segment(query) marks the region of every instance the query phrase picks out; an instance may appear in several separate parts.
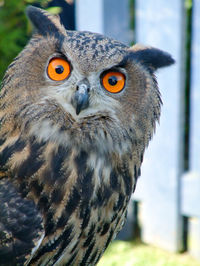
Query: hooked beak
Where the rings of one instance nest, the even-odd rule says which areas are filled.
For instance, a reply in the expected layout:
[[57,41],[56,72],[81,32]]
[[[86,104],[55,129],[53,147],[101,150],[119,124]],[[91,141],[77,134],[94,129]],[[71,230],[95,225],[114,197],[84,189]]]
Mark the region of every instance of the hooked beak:
[[89,106],[89,86],[88,86],[84,83],[83,83],[78,86],[77,87],[77,91],[75,93],[73,98],[72,99],[72,104],[74,107],[76,111],[76,113],[78,116],[80,112],[85,109]]

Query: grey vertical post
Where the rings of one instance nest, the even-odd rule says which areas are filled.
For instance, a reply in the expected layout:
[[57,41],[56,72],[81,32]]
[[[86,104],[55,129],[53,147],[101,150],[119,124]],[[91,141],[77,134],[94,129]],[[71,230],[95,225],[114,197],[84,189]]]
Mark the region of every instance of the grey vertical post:
[[129,44],[130,40],[130,30],[129,32],[130,25],[129,4],[129,0],[76,0],[76,26],[77,30],[84,30],[96,32],[101,33],[118,40],[124,43]]
[[179,162],[178,157],[180,142],[179,144],[180,124],[180,96],[181,52],[181,48],[182,0],[172,0],[166,1],[154,0],[136,0],[136,41],[141,43],[159,48],[169,52],[176,59],[176,64],[167,69],[160,69],[157,74],[158,82],[162,96],[163,104],[160,125],[157,126],[156,134],[144,156],[144,162],[141,170],[142,173],[137,185],[135,199],[140,202],[140,214],[142,225],[142,239],[147,243],[153,244],[171,251],[178,251],[180,248],[180,233],[181,229],[180,208],[180,195]]
[[189,218],[188,221],[188,249],[191,254],[196,257],[200,259],[200,121],[200,56],[200,19],[199,15],[200,13],[200,4],[198,0],[193,0],[193,9],[192,46],[192,58],[191,81],[191,118],[190,133],[191,131],[190,140],[190,171],[183,176],[182,193],[182,213]]
[[191,113],[191,165],[191,170],[200,174],[200,122],[199,124],[200,116],[200,4],[199,0],[193,0],[193,27],[192,32],[193,30],[192,49],[192,80],[191,89],[192,93],[191,98],[192,96]]

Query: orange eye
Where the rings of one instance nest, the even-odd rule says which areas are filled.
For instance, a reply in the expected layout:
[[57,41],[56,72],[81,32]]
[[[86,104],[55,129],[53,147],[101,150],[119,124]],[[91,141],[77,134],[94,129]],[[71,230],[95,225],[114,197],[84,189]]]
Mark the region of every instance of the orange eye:
[[116,93],[120,92],[124,88],[125,82],[125,75],[120,72],[116,72],[112,71],[105,74],[102,79],[102,83],[105,89],[110,92],[112,93]]
[[48,66],[47,71],[49,78],[55,81],[61,81],[65,79],[69,76],[70,72],[71,72],[70,65],[67,61],[61,58],[55,58],[51,59]]

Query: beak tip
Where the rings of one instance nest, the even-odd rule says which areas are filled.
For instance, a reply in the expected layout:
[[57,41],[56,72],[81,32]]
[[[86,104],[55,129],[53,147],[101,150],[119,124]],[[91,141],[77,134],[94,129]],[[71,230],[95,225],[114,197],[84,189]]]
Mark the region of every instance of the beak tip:
[[81,97],[78,97],[76,100],[75,106],[76,114],[77,115],[79,115],[80,112],[88,107],[89,103],[88,96],[87,94],[85,95],[81,95]]
[[79,115],[80,111],[80,108],[76,108],[76,115]]
[[89,106],[89,95],[88,91],[89,92],[88,88],[85,84],[81,84],[83,85],[80,85],[78,90],[77,90],[73,96],[71,101],[73,106],[74,106],[75,109],[76,115],[79,115],[80,112],[85,109]]

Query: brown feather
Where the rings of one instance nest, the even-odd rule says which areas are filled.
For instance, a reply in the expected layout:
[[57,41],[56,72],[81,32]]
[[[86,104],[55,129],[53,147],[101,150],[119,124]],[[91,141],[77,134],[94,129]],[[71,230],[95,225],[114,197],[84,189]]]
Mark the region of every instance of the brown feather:
[[[4,235],[0,237],[0,263],[3,256],[3,251],[7,252],[7,265],[14,263],[30,265],[95,265],[108,245],[121,229],[126,216],[127,206],[139,175],[144,151],[152,136],[160,116],[161,99],[154,74],[152,64],[159,66],[155,55],[158,50],[154,49],[151,64],[151,51],[148,50],[148,60],[145,61],[143,50],[138,47],[131,49],[123,44],[98,34],[87,32],[77,32],[65,31],[58,19],[37,8],[29,8],[28,14],[38,31],[32,38],[29,43],[9,67],[4,77],[0,100],[0,119],[1,123],[0,138],[0,196],[3,200],[0,204],[0,209],[4,209],[5,217],[0,217],[0,224],[3,228]],[[20,253],[19,257],[12,248],[7,249],[8,245],[15,246],[15,227],[6,228],[6,223],[12,223],[8,215],[12,210],[11,205],[5,205],[15,198],[19,199],[20,205],[15,207],[12,215],[18,217],[14,224],[19,226],[25,224],[34,214],[37,218],[35,224],[30,226],[26,229],[28,233],[24,240],[30,244],[23,252],[24,243],[20,242],[18,249]],[[46,70],[51,57],[61,57],[70,62],[71,70],[70,76],[66,80],[55,82],[49,78]],[[110,69],[122,72],[126,78],[124,90],[117,94],[111,94],[103,88],[101,80],[102,74]],[[72,98],[77,89],[77,85],[86,80],[90,87],[89,94],[89,105],[77,115],[72,104]],[[163,57],[160,64],[166,64],[168,54],[160,53]],[[24,213],[24,220],[20,220],[21,207]],[[13,194],[7,193],[8,188],[12,188]],[[36,21],[39,16],[41,20],[40,25]],[[23,237],[25,230],[18,236]]]

